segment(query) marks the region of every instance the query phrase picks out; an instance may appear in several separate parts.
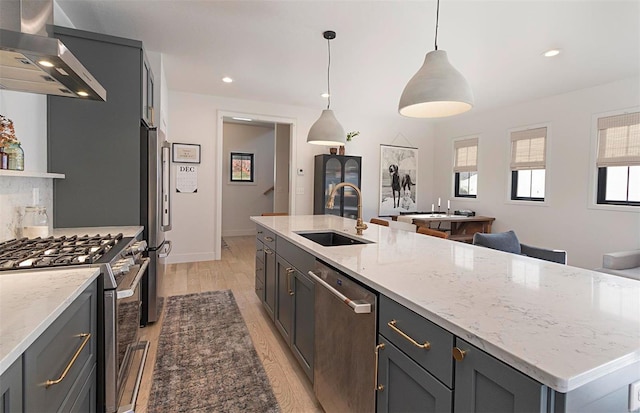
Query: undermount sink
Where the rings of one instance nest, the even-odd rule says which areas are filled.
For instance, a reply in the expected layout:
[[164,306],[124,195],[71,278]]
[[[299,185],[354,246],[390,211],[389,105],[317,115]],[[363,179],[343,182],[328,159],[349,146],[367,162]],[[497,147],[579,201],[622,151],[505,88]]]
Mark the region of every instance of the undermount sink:
[[321,232],[295,232],[299,235],[323,246],[334,246],[357,245],[363,244],[372,243],[372,241],[362,239],[358,239],[347,236],[336,232],[330,231],[325,231]]

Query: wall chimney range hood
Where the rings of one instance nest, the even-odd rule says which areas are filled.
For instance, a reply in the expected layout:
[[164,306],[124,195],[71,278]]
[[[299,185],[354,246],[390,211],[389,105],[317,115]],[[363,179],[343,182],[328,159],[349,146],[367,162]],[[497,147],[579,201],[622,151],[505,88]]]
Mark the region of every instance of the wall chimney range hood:
[[65,46],[61,41],[47,35],[47,28],[53,24],[53,0],[0,0],[0,89],[87,99],[105,101],[107,93],[104,88]]

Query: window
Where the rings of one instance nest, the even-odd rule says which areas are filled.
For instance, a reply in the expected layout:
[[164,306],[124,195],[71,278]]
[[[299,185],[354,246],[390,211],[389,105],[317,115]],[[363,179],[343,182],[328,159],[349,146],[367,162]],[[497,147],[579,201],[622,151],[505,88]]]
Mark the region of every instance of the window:
[[598,143],[597,166],[598,170],[597,187],[597,204],[604,204],[640,206],[640,112],[598,118]]
[[539,201],[544,201],[545,197],[546,167],[546,147],[547,127],[511,132],[511,200]]
[[455,197],[460,197],[477,198],[477,181],[478,177],[477,166],[478,138],[474,138],[454,141],[454,154],[455,158],[453,171],[455,180],[454,187],[454,193]]
[[254,182],[254,154],[250,153],[245,153],[231,152],[230,169],[231,182]]

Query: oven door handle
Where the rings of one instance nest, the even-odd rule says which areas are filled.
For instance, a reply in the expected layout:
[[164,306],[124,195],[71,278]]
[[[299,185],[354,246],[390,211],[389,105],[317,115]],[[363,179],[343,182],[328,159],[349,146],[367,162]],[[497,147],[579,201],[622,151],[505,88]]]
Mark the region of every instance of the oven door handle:
[[142,263],[138,272],[134,278],[129,288],[125,290],[117,291],[117,299],[121,299],[133,296],[134,293],[138,285],[141,278],[144,274],[150,262],[150,258],[144,258]]

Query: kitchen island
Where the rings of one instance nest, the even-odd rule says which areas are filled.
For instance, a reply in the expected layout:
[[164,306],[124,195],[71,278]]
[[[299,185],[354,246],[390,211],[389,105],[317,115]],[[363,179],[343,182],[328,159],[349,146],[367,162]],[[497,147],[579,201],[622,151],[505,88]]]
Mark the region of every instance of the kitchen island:
[[559,393],[571,393],[621,371],[631,372],[633,382],[640,378],[640,282],[597,272],[398,230],[372,225],[361,236],[370,244],[324,247],[299,235],[298,232],[333,230],[356,238],[353,220],[332,216],[281,216],[277,217],[252,217],[253,221],[303,250],[394,301],[536,381]]

